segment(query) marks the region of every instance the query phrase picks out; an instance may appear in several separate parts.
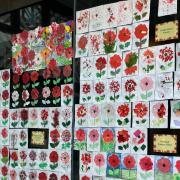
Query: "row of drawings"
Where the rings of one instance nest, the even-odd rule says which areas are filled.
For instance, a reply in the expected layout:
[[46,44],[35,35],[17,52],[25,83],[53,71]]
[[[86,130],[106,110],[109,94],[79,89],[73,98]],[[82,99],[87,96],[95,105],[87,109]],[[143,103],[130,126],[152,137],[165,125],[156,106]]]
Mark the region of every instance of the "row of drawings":
[[75,136],[74,149],[79,150],[85,150],[95,152],[109,152],[124,153],[143,154],[147,154],[147,129],[138,128],[77,128],[75,131]]
[[6,109],[1,111],[2,113],[2,120],[0,124],[4,125],[6,121],[8,121],[7,123],[8,127],[10,123],[10,128],[57,128],[64,128],[71,129],[72,123],[71,125],[72,119],[72,107],[71,107],[65,106],[67,107],[49,108],[43,108],[15,109],[11,109],[9,113]]
[[[103,80],[87,81],[81,81],[80,92],[80,103],[95,103],[97,104],[107,102],[128,102],[143,101],[160,100],[178,98],[180,97],[180,90],[179,86],[180,84],[179,73],[175,73],[175,82],[173,79],[173,73],[163,73],[161,74],[156,74],[156,76],[152,75],[142,76],[134,76],[121,78],[107,79]],[[173,90],[173,86],[175,87]]]
[[91,33],[81,34],[76,36],[76,57],[94,56],[96,55],[107,54],[116,52],[120,52],[127,51],[132,49],[135,50],[139,48],[143,48],[148,47],[149,43],[149,21],[145,22],[142,22],[127,26],[122,26],[117,28],[102,30],[104,31],[89,32]]
[[175,178],[173,179],[178,179],[180,176],[180,159],[177,157],[154,156],[139,155],[129,154],[105,153],[101,152],[97,153],[97,152],[92,153],[90,152],[82,151],[80,154],[80,180],[99,180],[98,177],[100,176],[102,180],[109,180],[122,178],[123,179],[152,180],[165,178],[169,180]]
[[90,57],[85,57],[80,59],[80,72],[81,72],[80,76],[81,80],[86,80],[101,79],[117,77],[137,75],[156,74],[156,73],[173,72],[175,69],[175,63],[176,65],[176,70],[178,71],[180,70],[179,65],[180,63],[178,53],[179,44],[176,45],[177,47],[177,57],[175,62],[175,45],[176,44],[168,44],[164,45],[145,48],[138,51],[127,51],[121,54],[122,53],[114,53],[107,55],[98,56]]
[[[75,126],[78,127],[119,127],[124,128],[122,127],[130,128],[132,123],[133,128],[137,127],[156,128],[167,128],[168,126],[168,101],[151,101],[149,106],[149,102],[137,102],[130,104],[132,103],[114,103],[116,104],[107,103],[99,105],[98,104],[94,104],[76,105]],[[172,123],[176,118],[177,120],[176,113],[178,116],[178,114],[175,110],[175,106],[177,110],[177,112],[180,104],[180,101],[176,100],[178,101],[172,101],[172,110],[171,117]],[[173,126],[172,124],[172,127],[179,127],[177,126]]]
[[142,21],[149,20],[150,8],[150,0],[145,1],[133,0],[130,0],[126,1],[120,1],[116,3],[113,3],[99,6],[91,8],[92,9],[86,9],[81,11],[77,11],[76,14],[76,31],[79,35],[79,33],[84,33],[89,31],[93,31],[114,27],[121,25],[131,24],[133,22],[137,22]]
[[68,65],[69,66],[64,66],[62,70],[60,69],[62,68],[55,66],[57,65],[55,61],[56,60],[51,60],[50,64],[49,64],[48,68],[39,71],[25,72],[20,75],[12,73],[11,75],[12,79],[11,84],[11,102],[10,104],[11,108],[26,107],[40,107],[45,105],[50,107],[57,106],[65,106],[72,105],[72,96],[73,92],[72,88],[72,84],[68,84],[68,83],[72,83],[72,67]]
[[34,30],[30,31],[24,31],[18,34],[13,35],[12,38],[12,67],[14,72],[18,73],[22,73],[23,71],[35,69],[36,70],[44,68],[48,65],[51,59],[55,59],[55,60],[59,66],[62,66],[72,64],[73,51],[72,44],[72,35],[73,23],[74,22],[70,21],[69,22],[60,24],[54,23],[47,27],[39,27]]

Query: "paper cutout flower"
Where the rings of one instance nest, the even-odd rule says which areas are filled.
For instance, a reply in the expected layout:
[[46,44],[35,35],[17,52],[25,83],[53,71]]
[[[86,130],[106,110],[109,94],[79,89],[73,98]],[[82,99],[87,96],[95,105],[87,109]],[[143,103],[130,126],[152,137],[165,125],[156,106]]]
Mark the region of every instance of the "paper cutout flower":
[[142,170],[145,171],[151,171],[153,168],[153,163],[150,157],[144,156],[146,157],[141,158],[139,164]]
[[51,170],[55,170],[58,166],[59,155],[58,154],[56,151],[52,151],[49,156],[50,162],[51,162],[50,166]]
[[123,28],[119,31],[118,38],[120,42],[119,48],[121,49],[119,50],[122,50],[129,47],[130,45],[131,33],[129,29],[125,27]]
[[114,134],[112,130],[111,129],[107,129],[103,131],[102,135],[102,139],[105,143],[109,143],[113,142],[114,138]]
[[124,59],[126,66],[125,70],[124,70],[126,75],[131,75],[135,74],[137,70],[137,66],[138,56],[135,52],[129,52],[131,53],[127,53],[125,57],[125,61]]
[[87,114],[87,110],[85,106],[82,105],[78,107],[76,114],[78,118],[78,124],[81,125],[87,120],[83,118],[85,118]]
[[100,167],[104,166],[105,162],[105,159],[103,155],[101,154],[97,154],[96,156],[95,154],[94,161],[97,167],[102,168]]
[[64,103],[67,107],[71,102],[73,93],[73,89],[68,85],[65,85],[63,88],[63,95],[65,99],[66,100],[63,100]]
[[94,129],[92,129],[89,133],[89,137],[90,141],[94,143],[98,141],[99,137],[99,133],[98,130]]
[[46,173],[44,172],[40,172],[38,177],[39,179],[40,180],[47,180],[48,178]]
[[135,113],[137,117],[142,118],[143,118],[147,115],[148,109],[146,105],[147,104],[140,103],[138,103],[135,105],[134,112]]
[[104,70],[106,66],[107,62],[105,58],[103,57],[99,57],[96,61],[95,65],[97,70],[100,71],[96,73],[96,77],[99,78],[100,78],[104,76],[106,71]]
[[135,96],[135,93],[131,93],[133,92],[137,91],[136,90],[137,83],[132,79],[130,79],[126,81],[125,84],[125,88],[126,92],[130,95],[126,95],[125,98],[127,100],[130,102]]
[[106,31],[108,32],[104,32],[103,37],[104,46],[105,52],[105,53],[109,54],[107,53],[111,53],[115,51],[116,36],[116,35],[114,31],[110,30]]
[[180,172],[180,160],[177,160],[175,166],[178,172],[179,174]]
[[120,159],[118,155],[114,154],[110,155],[108,158],[108,162],[111,168],[115,169],[119,167],[120,165]]
[[162,158],[164,157],[160,158],[157,162],[157,166],[158,170],[162,173],[166,173],[170,172],[171,166],[172,166],[171,161],[167,158]]
[[50,146],[53,148],[57,147],[59,144],[60,134],[58,130],[56,129],[55,129],[50,132],[50,136],[52,143],[50,143]]
[[82,142],[86,140],[86,134],[84,130],[82,129],[80,129],[76,131],[76,139],[80,142]]
[[113,79],[110,83],[109,88],[110,90],[113,94],[113,96],[110,96],[110,100],[116,102],[119,98],[121,96],[115,94],[118,93],[120,90],[120,83],[118,81],[114,80]]
[[121,70],[120,67],[122,63],[122,59],[118,54],[114,54],[116,55],[111,56],[109,61],[110,65],[110,66],[113,70],[114,71],[110,71],[110,74],[113,76],[115,76],[119,74]]
[[136,42],[135,43],[136,47],[137,47],[141,48],[143,44],[144,45],[146,43],[147,39],[148,32],[148,28],[147,28],[146,24],[140,24],[136,26],[134,32],[136,38],[140,40]]
[[124,157],[123,163],[126,169],[131,170],[135,168],[136,164],[135,158],[132,156],[130,155],[128,155]]

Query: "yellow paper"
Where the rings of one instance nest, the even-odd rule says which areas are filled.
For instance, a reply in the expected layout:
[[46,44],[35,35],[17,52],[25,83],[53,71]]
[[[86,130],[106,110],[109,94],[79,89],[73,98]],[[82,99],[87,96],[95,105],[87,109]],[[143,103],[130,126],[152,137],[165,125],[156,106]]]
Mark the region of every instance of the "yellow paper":
[[176,21],[172,21],[164,23],[158,24],[156,25],[155,40],[156,42],[170,40],[174,39],[178,39],[178,31],[179,23],[176,19]]
[[31,143],[34,145],[44,145],[45,143],[45,132],[39,131],[34,131],[32,132]]
[[169,153],[177,153],[177,136],[175,135],[167,135],[161,134],[163,135],[159,134],[155,134],[153,138],[153,150],[154,152]]

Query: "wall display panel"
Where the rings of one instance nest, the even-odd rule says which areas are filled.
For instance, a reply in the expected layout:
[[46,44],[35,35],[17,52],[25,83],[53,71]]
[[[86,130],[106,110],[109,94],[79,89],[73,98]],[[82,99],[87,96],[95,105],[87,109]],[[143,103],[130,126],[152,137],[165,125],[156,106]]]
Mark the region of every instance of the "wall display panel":
[[[178,156],[180,155],[178,141],[179,135],[178,131],[173,130],[178,128],[178,80],[179,34],[179,1],[158,1],[150,0],[146,1],[134,0],[127,1],[92,1],[80,8],[80,4],[76,0],[76,18],[79,18],[79,13],[84,9],[90,13],[96,11],[100,6],[103,16],[98,16],[99,20],[95,22],[90,17],[89,22],[90,27],[85,30],[87,39],[85,44],[86,50],[84,54],[79,55],[79,48],[76,41],[76,66],[79,71],[76,73],[76,90],[75,101],[76,107],[85,107],[84,115],[86,123],[79,127],[84,135],[83,143],[86,144],[83,148],[75,148],[82,153],[86,153],[92,161],[95,161],[94,152],[99,155],[99,167],[101,171],[97,172],[94,167],[85,176],[81,168],[83,162],[81,156],[79,165],[75,161],[77,172],[79,166],[79,179],[97,179],[97,176],[102,179],[161,179],[161,177],[172,179],[178,177]],[[109,19],[106,11],[106,7],[112,7],[112,17],[119,11],[115,12],[114,4],[118,4],[117,8],[121,9],[125,9],[129,16],[128,22],[125,19],[120,23],[115,24],[114,20],[111,26],[106,26],[105,19]],[[98,41],[97,45],[99,52],[98,56],[88,51],[93,48],[89,43],[88,35],[95,34],[102,34],[102,41]],[[76,124],[80,120],[77,116],[79,109],[75,108],[75,127],[79,128]],[[78,30],[79,24],[76,20],[76,39],[82,35]],[[92,139],[97,146],[94,150],[90,148],[93,144]],[[98,23],[95,30],[91,28],[93,23]],[[88,87],[87,96],[84,93],[83,88]],[[93,140],[89,132],[94,132]],[[74,151],[75,155],[79,155],[79,151]],[[169,145],[166,139],[173,144]],[[88,97],[95,100],[87,100]],[[94,107],[92,112],[90,107]],[[92,124],[87,122],[92,120]],[[76,144],[77,136],[74,140]],[[80,95],[78,88],[80,86]],[[125,6],[129,3],[130,6]]]

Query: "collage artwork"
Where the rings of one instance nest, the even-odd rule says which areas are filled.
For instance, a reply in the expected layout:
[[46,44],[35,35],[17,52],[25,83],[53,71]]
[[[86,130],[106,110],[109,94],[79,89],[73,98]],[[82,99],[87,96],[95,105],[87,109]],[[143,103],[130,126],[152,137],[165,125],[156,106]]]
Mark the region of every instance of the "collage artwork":
[[[155,136],[154,140],[159,142],[152,148],[161,154],[157,155],[149,155],[148,150],[148,128],[157,129],[180,129],[180,96],[180,43],[165,43],[162,45],[149,46],[150,32],[150,8],[151,4],[150,0],[128,0],[94,7],[76,12],[76,48],[75,55],[80,62],[80,93],[79,104],[75,104],[75,122],[74,149],[80,151],[79,164],[79,168],[80,180],[108,180],[112,179],[139,180],[176,180],[180,179],[180,157],[162,155],[164,142],[172,143],[174,145],[167,150],[168,153],[177,151],[177,141],[176,136],[170,136],[171,141],[165,138],[160,139],[161,136]],[[157,17],[159,17],[177,14],[177,0],[159,0]]]
[[0,135],[1,139],[0,146],[0,180],[7,180],[67,180],[71,180],[71,160],[72,118],[73,89],[72,80],[72,59],[73,55],[72,42],[72,27],[73,21],[60,24],[53,23],[47,27],[39,27],[32,31],[24,31],[18,34],[12,36],[12,49],[13,53],[12,62],[12,70],[7,69],[0,72],[1,95],[0,114],[1,119],[0,124]]

